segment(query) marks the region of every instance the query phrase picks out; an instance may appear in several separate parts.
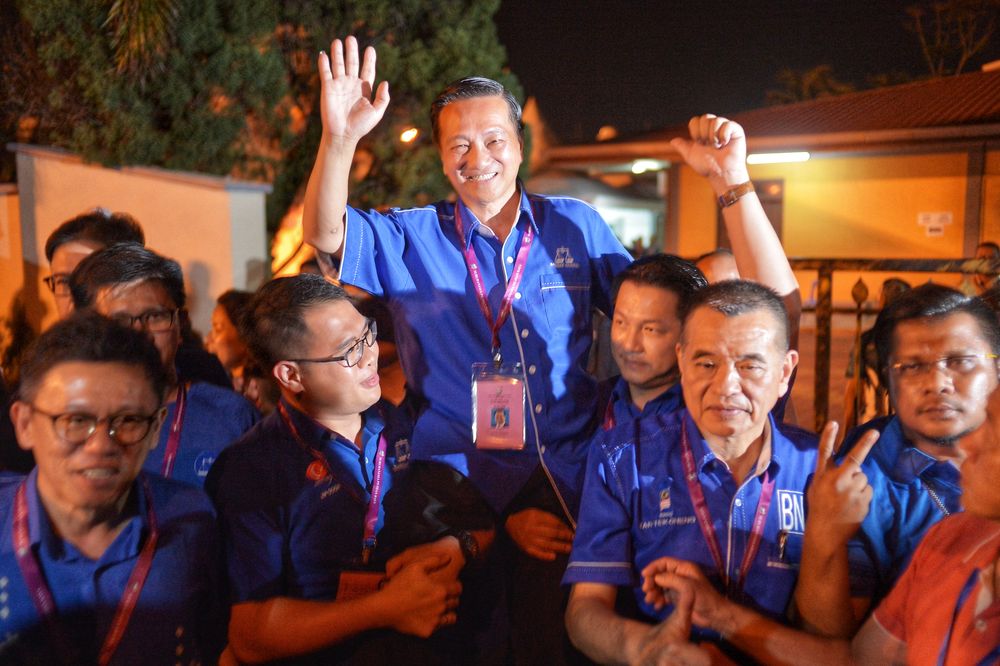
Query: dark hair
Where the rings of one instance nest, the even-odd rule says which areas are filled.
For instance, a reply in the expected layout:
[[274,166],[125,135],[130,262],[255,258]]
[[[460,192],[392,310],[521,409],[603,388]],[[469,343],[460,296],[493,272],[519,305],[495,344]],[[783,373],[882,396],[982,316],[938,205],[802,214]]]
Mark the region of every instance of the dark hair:
[[983,336],[988,343],[993,353],[1000,353],[1000,327],[996,316],[986,303],[979,298],[966,295],[950,287],[932,283],[926,283],[903,293],[883,309],[877,317],[873,332],[882,382],[887,380],[885,374],[895,349],[895,331],[900,323],[915,320],[932,320],[966,312],[975,319]]
[[127,213],[117,212],[113,213],[103,208],[97,208],[66,221],[51,233],[45,245],[45,253],[47,260],[51,263],[55,252],[61,245],[75,241],[89,241],[105,247],[118,243],[129,242],[144,245],[145,239],[143,230],[137,221]]
[[989,249],[995,255],[1000,255],[1000,246],[996,242],[990,241],[985,241],[978,244],[977,249],[984,248]]
[[163,399],[168,383],[168,378],[159,353],[151,339],[144,333],[121,325],[92,311],[76,311],[70,317],[55,324],[34,341],[27,351],[21,369],[21,382],[18,392],[19,399],[30,402],[35,398],[40,384],[48,372],[58,365],[67,362],[118,363],[141,368],[159,401]]
[[305,320],[306,311],[312,307],[329,302],[344,301],[353,302],[345,290],[319,275],[305,273],[293,276],[276,278],[265,284],[255,293],[244,321],[241,333],[255,359],[267,373],[279,361],[301,354],[309,333]]
[[254,295],[252,292],[229,289],[217,298],[217,304],[222,307],[230,321],[238,330],[242,330],[242,322],[249,310],[251,301]]
[[774,290],[758,283],[746,280],[727,280],[707,286],[699,290],[690,298],[684,311],[682,320],[685,328],[690,317],[698,308],[707,307],[730,317],[761,310],[771,313],[781,330],[777,338],[783,345],[782,351],[787,351],[790,344],[788,318],[787,311],[781,298]]
[[177,308],[184,308],[186,300],[181,267],[176,261],[162,256],[136,243],[119,243],[98,251],[88,256],[79,264],[70,277],[70,285],[75,307],[80,309],[92,306],[99,291],[104,287],[151,281],[159,283],[165,288]]
[[660,253],[640,258],[633,262],[615,277],[612,291],[613,299],[617,300],[618,291],[624,282],[628,282],[657,287],[674,293],[678,300],[677,310],[679,315],[686,309],[687,303],[695,292],[708,286],[708,282],[702,272],[692,263],[674,255]]
[[507,104],[511,124],[516,128],[519,140],[523,143],[524,135],[524,125],[522,121],[522,108],[511,92],[498,82],[488,78],[475,76],[463,78],[452,83],[433,100],[430,112],[432,128],[432,137],[436,145],[440,143],[440,137],[439,118],[442,110],[453,102],[465,99],[496,96],[502,98]]

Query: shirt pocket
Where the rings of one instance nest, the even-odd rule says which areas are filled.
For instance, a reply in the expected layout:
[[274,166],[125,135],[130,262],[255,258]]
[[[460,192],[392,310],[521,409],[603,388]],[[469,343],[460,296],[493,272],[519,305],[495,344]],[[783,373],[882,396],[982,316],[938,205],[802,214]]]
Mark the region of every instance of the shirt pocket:
[[553,332],[566,332],[589,327],[590,301],[590,282],[568,279],[560,274],[548,274],[540,276],[540,290],[543,307],[548,325]]

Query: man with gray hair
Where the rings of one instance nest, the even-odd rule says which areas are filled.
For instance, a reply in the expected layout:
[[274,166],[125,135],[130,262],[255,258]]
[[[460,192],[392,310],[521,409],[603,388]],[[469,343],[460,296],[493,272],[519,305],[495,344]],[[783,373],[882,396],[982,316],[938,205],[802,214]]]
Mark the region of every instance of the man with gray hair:
[[684,316],[681,338],[676,347],[685,407],[673,413],[619,426],[596,435],[590,454],[578,529],[564,583],[574,585],[565,619],[573,642],[596,662],[635,662],[656,644],[657,628],[616,614],[615,604],[618,587],[632,588],[646,622],[664,619],[668,613],[645,602],[638,573],[658,557],[669,555],[696,563],[718,590],[773,617],[782,617],[792,596],[804,527],[803,491],[816,462],[816,437],[775,421],[770,411],[785,392],[799,355],[789,347],[787,316],[782,300],[772,290],[750,281],[729,281],[702,288],[692,296]]

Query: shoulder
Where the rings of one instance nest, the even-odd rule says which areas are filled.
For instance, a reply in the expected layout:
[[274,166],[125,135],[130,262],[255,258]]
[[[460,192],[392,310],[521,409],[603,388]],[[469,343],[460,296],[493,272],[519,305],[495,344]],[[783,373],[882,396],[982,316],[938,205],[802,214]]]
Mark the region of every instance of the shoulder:
[[259,488],[279,470],[286,466],[289,448],[286,444],[289,439],[282,428],[276,411],[251,428],[238,439],[220,452],[209,472],[205,487],[213,497],[227,487],[242,488],[247,485],[247,479],[253,479],[255,488]]
[[813,459],[817,455],[818,443],[818,436],[813,432],[793,424],[781,422],[774,422],[774,429],[778,436],[774,438],[776,448],[782,448],[794,451],[800,454],[811,455]]
[[600,216],[596,208],[589,203],[573,197],[553,195],[545,195],[529,193],[528,198],[531,205],[545,210],[549,210],[559,213],[570,213],[577,212],[591,214],[600,219]]
[[980,544],[1000,539],[1000,526],[995,522],[968,513],[962,512],[945,517],[929,529],[918,547],[918,552],[923,551],[925,558],[932,551],[946,556],[957,557]]
[[192,405],[207,406],[220,410],[243,411],[254,411],[253,405],[241,395],[230,389],[203,382],[194,382],[188,390],[188,399]]
[[202,490],[186,483],[163,477],[157,474],[143,472],[141,476],[149,486],[158,520],[162,522],[177,521],[185,524],[198,516],[214,518],[214,508],[207,494]]
[[18,488],[27,475],[4,472],[0,472],[0,525],[4,522],[6,517],[13,507],[15,494]]

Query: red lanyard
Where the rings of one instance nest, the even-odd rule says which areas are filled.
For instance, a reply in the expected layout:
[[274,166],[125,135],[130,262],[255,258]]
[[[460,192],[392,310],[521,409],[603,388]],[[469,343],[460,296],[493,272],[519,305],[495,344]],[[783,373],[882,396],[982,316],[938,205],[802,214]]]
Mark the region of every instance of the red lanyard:
[[[368,564],[377,542],[375,534],[381,499],[385,465],[387,443],[383,433],[379,438],[375,458],[373,476],[370,495],[365,516],[362,545],[362,560],[364,564]],[[327,475],[334,476],[322,452],[306,443],[295,426],[283,403],[279,402],[278,407],[282,420],[299,446],[313,457],[320,464]]]
[[727,590],[735,589],[741,591],[759,548],[775,483],[769,476],[769,472],[765,473],[764,479],[750,534],[738,574],[736,582],[730,580],[727,568],[722,557],[721,549],[714,529],[711,516],[696,469],[693,453],[687,437],[687,426],[682,422],[681,431],[681,448],[686,480],[698,522],[713,559]]
[[168,439],[161,468],[161,475],[168,478],[171,477],[173,468],[179,447],[183,417],[186,405],[187,383],[181,382],[178,387],[178,394],[174,416],[171,423]]
[[608,400],[605,411],[603,423],[602,427],[604,431],[610,431],[616,426],[616,420],[613,407],[614,403],[614,396],[612,395]]
[[[463,254],[476,294],[479,305],[492,334],[492,353],[498,357],[500,346],[499,332],[510,313],[513,300],[521,282],[526,265],[529,250],[534,238],[533,226],[529,223],[523,237],[501,304],[496,320],[493,319],[477,257],[471,244],[464,246]],[[460,204],[455,204],[455,222],[460,244],[465,244],[464,226],[460,214]]]
[[[143,477],[141,483],[147,506],[147,519],[149,526],[149,535],[127,582],[110,628],[99,653],[98,664],[104,666],[109,663],[122,639],[151,567],[159,535],[148,481]],[[57,610],[54,599],[45,581],[36,558],[31,549],[28,527],[28,512],[26,496],[26,482],[22,482],[15,496],[13,535],[17,561],[30,595],[39,614],[50,627],[54,627]]]

